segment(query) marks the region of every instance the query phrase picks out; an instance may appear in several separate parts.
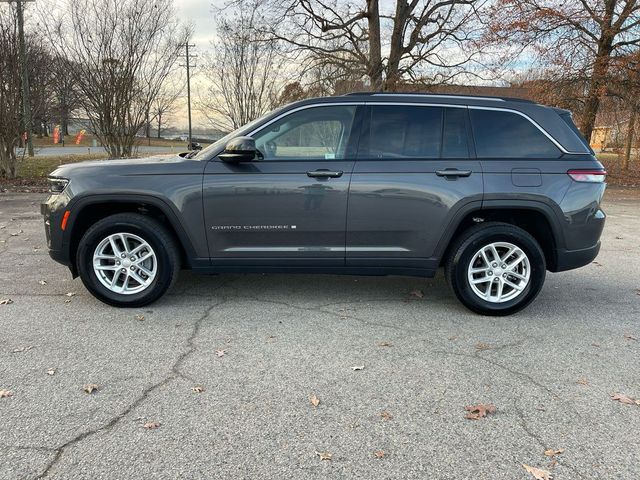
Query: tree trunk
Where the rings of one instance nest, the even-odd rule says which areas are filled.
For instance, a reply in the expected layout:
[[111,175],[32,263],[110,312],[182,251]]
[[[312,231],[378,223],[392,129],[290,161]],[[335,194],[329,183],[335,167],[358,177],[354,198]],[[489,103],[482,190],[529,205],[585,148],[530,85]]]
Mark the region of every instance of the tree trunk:
[[379,9],[379,0],[367,0],[369,35],[369,49],[370,58],[367,73],[370,79],[371,87],[372,91],[380,91],[383,86],[383,69],[381,47],[380,18]]
[[583,116],[581,124],[581,130],[587,142],[590,142],[600,104],[600,99],[603,89],[606,88],[609,65],[614,37],[612,29],[612,22],[616,4],[616,0],[607,0],[605,3],[605,12],[603,24],[601,27],[601,31],[590,84],[588,89]]
[[161,137],[162,118],[162,113],[159,112],[158,114],[157,123],[157,138],[160,139]]
[[631,111],[629,122],[624,156],[622,162],[621,167],[624,171],[629,170],[631,153],[633,142],[635,130],[635,123],[637,112],[637,110],[634,105]]

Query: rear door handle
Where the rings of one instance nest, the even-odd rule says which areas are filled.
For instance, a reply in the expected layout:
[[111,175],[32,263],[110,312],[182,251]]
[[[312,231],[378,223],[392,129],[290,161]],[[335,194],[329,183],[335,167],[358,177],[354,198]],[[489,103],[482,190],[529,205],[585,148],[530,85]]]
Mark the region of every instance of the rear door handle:
[[325,169],[319,169],[314,171],[308,171],[306,176],[313,178],[337,178],[343,176],[343,171],[332,171]]
[[472,173],[472,171],[468,170],[448,169],[443,170],[438,170],[434,173],[438,176],[449,178],[462,177],[469,177]]

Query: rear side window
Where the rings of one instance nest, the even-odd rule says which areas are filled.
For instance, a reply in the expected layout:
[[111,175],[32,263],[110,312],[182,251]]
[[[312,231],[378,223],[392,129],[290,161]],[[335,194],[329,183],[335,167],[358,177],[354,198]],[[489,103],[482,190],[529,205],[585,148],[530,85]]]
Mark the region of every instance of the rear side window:
[[527,119],[513,112],[476,109],[469,109],[476,147],[477,158],[556,158],[560,156],[560,151],[549,138],[544,135],[540,130]]
[[465,109],[393,105],[372,105],[370,109],[369,129],[360,144],[358,158],[381,159],[435,159],[445,157],[468,158]]
[[567,111],[560,113],[558,113],[560,117],[569,127],[576,135],[580,140],[585,147],[593,154],[594,153],[589,144],[585,138],[576,126],[573,120],[571,113]]

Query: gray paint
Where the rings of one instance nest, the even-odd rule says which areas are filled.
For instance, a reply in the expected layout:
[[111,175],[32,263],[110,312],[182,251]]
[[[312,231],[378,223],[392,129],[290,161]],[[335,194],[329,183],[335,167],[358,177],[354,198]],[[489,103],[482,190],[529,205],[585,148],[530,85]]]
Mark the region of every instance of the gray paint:
[[[573,182],[566,173],[570,168],[597,168],[602,167],[591,154],[566,154],[554,159],[429,159],[393,160],[364,159],[309,161],[257,161],[234,164],[222,162],[218,157],[224,146],[218,145],[199,152],[194,158],[171,157],[87,162],[59,167],[52,175],[72,179],[63,195],[52,195],[43,207],[53,257],[65,264],[73,264],[69,235],[82,208],[91,208],[98,203],[130,202],[154,205],[165,213],[186,251],[189,266],[208,271],[289,269],[354,273],[382,273],[433,274],[460,221],[468,214],[494,208],[523,208],[541,211],[550,222],[557,252],[563,255],[573,250],[581,259],[562,262],[569,269],[596,251],[605,218],[599,207],[605,185]],[[279,118],[299,109],[332,104],[398,104],[450,106],[457,108],[503,108],[517,111],[538,126],[564,151],[585,152],[585,146],[553,109],[525,102],[456,96],[364,95],[306,100],[292,104],[235,133],[240,136],[257,131]],[[307,173],[320,169],[343,172],[336,178],[310,178]],[[72,211],[67,231],[61,233],[58,223],[66,209]],[[471,173],[460,177],[440,176],[437,172],[453,168]]]

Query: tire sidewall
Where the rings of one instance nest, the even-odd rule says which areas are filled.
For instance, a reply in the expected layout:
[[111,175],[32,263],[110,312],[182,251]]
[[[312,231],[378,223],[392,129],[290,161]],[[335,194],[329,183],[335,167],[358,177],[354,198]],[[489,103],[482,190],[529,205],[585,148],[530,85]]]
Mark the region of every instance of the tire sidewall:
[[[106,303],[117,306],[129,306],[133,307],[149,303],[161,296],[171,283],[172,273],[170,269],[170,260],[165,247],[161,239],[153,229],[131,221],[108,219],[99,222],[89,229],[83,238],[78,249],[76,260],[81,278],[85,286],[95,296]],[[96,248],[100,242],[113,233],[128,233],[136,235],[145,240],[151,247],[156,255],[157,267],[157,273],[151,284],[144,290],[134,294],[124,295],[113,292],[103,285],[98,278],[93,268],[93,256]]]
[[[546,271],[544,255],[537,243],[527,234],[521,233],[516,229],[497,227],[478,232],[465,241],[457,251],[453,262],[452,285],[456,294],[465,306],[478,313],[490,315],[507,315],[520,310],[528,305],[538,294],[544,282]],[[473,292],[468,279],[468,270],[469,264],[475,255],[482,247],[495,242],[506,242],[514,244],[526,254],[529,260],[531,271],[529,282],[522,293],[509,301],[501,303],[493,303],[482,299]]]

